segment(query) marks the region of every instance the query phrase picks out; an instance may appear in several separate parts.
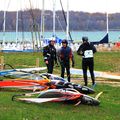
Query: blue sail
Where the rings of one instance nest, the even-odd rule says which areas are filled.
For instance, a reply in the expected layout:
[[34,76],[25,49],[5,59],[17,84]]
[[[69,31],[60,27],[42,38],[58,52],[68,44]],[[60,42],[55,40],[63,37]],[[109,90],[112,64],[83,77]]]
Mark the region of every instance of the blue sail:
[[[62,42],[62,39],[61,39],[56,36],[55,38],[55,42],[59,44],[63,43]],[[45,38],[43,41],[44,44],[48,45],[51,38]]]
[[109,42],[109,38],[108,33],[104,36],[104,38],[99,41],[91,42],[93,44],[101,44],[108,43]]

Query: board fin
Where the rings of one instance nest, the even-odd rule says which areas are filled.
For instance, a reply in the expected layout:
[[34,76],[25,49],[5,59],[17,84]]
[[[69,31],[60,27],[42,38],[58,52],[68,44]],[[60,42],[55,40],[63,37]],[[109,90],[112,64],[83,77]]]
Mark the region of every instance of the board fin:
[[98,99],[101,95],[103,92],[102,91],[100,92],[96,95],[95,99],[98,100]]

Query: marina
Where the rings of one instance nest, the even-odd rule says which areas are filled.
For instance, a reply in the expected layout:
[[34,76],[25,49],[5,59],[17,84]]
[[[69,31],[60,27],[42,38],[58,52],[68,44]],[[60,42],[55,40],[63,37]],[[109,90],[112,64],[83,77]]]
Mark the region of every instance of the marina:
[[[25,52],[29,52],[27,51],[32,52],[34,48],[35,52],[36,51],[39,49],[40,49],[40,46],[39,48],[34,46],[32,45],[34,44],[32,38],[31,32],[24,32],[24,39],[22,36],[22,32],[18,32],[18,39],[16,43],[16,32],[6,32],[4,38],[4,44],[3,41],[3,34],[4,33],[0,32],[0,50],[2,50],[8,52],[12,51],[13,52],[17,51],[20,52],[24,51]],[[94,32],[86,31],[73,31],[72,33],[71,31],[72,39],[73,39],[73,43],[68,44],[72,47],[73,51],[76,51],[81,43],[82,42],[81,40],[82,36],[88,36],[89,40],[89,42],[100,41],[103,37],[105,35],[105,31],[92,31]],[[109,34],[109,46],[108,44],[102,45],[98,45],[100,46],[102,46],[109,47],[107,46],[114,47],[115,44],[118,44],[119,47],[119,42],[120,40],[119,35],[119,31],[110,31]],[[45,37],[42,42],[41,40],[40,43],[41,43],[41,49],[48,44],[49,40],[51,39],[52,31],[50,32],[45,32],[44,35],[45,33]],[[58,31],[60,32],[56,32],[56,34],[59,38],[61,40],[65,38],[65,34],[66,33]],[[58,40],[58,43],[57,41],[56,46],[57,48],[61,47],[61,45]]]
[[[118,30],[114,31],[110,31],[109,28],[108,11],[104,14],[103,18],[104,24],[104,31],[91,30],[87,29],[83,31],[81,30],[82,31],[76,30],[78,31],[72,30],[70,28],[70,20],[69,1],[67,0],[66,2],[66,6],[64,6],[62,1],[60,0],[59,2],[55,0],[52,1],[51,11],[52,19],[51,29],[49,30],[45,29],[46,25],[46,16],[47,18],[46,11],[46,4],[44,0],[41,1],[41,10],[39,16],[39,21],[37,20],[37,16],[34,10],[36,8],[40,9],[40,5],[36,6],[33,5],[33,1],[29,0],[28,2],[28,6],[30,10],[28,10],[28,13],[22,8],[20,8],[20,5],[16,6],[17,8],[15,12],[14,13],[15,16],[14,21],[15,22],[14,26],[14,30],[12,29],[8,30],[7,26],[7,14],[8,10],[11,5],[11,1],[6,1],[3,12],[3,22],[2,29],[0,33],[0,50],[3,52],[26,52],[41,51],[43,47],[47,45],[52,37],[55,39],[56,43],[55,47],[58,49],[61,47],[61,41],[66,38],[69,42],[69,46],[74,50],[72,51],[76,51],[81,43],[81,39],[83,36],[87,36],[89,38],[89,42],[96,42],[96,41],[100,44],[102,44],[98,42],[100,41],[104,38],[106,34],[108,35],[107,40],[107,42],[102,42],[103,46],[111,49],[115,44],[116,46],[116,42],[119,44],[120,39],[120,35]],[[63,17],[63,21],[60,21],[60,20],[57,15],[56,6],[58,4],[60,5],[62,17]],[[27,15],[29,13],[28,20],[29,24],[28,25],[28,29],[25,30],[26,24],[24,23],[25,21],[22,17],[25,11]],[[25,6],[23,1],[20,2],[22,3],[20,3],[22,7]],[[58,23],[61,27],[61,30],[58,31]],[[90,19],[90,15],[89,17],[87,27],[91,27],[88,24]],[[98,43],[96,46],[99,47]],[[20,12],[23,10],[24,12]]]

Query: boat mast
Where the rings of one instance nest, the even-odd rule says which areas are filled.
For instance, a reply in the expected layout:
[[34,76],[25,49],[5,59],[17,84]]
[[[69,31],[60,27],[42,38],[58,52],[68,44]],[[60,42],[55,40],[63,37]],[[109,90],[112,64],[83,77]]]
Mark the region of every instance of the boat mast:
[[109,30],[108,21],[109,23],[108,18],[108,12],[107,10],[106,17],[106,23],[107,27],[106,25],[107,32],[107,34]]
[[4,3],[4,8],[6,9],[4,9],[3,22],[3,45],[5,42],[5,38],[6,26],[6,14],[8,7],[9,9],[10,0],[9,0],[7,6],[6,4],[6,0]]
[[67,0],[67,19],[66,32],[66,38],[68,41],[69,37],[69,0]]
[[[5,41],[5,31],[6,31],[6,9],[4,10],[4,16],[3,16],[3,45]],[[4,4],[4,8],[6,8]],[[5,4],[5,3],[4,3]]]
[[42,5],[41,18],[41,26],[40,39],[40,44],[42,40],[43,42],[44,30],[44,0],[42,0]]
[[55,31],[55,23],[56,23],[55,19],[56,13],[55,8],[56,4],[56,0],[53,0],[53,36],[54,38],[56,34]]
[[106,0],[106,1],[107,6],[106,4],[107,8],[106,12],[107,10],[106,15],[106,31],[107,29],[106,33],[107,31],[107,36],[108,42],[109,44],[109,33],[108,35],[109,29],[109,20],[108,16],[109,18],[108,9],[108,0]]
[[69,30],[69,4],[68,0],[67,1],[67,19],[66,21],[66,16],[62,5],[62,1],[60,0],[61,8],[62,6],[62,11],[64,16],[66,27],[67,31],[66,29],[67,33],[66,34],[67,40],[69,36],[70,38],[70,40],[73,41],[71,35],[70,31]]
[[16,45],[18,41],[18,9],[17,7],[16,16]]

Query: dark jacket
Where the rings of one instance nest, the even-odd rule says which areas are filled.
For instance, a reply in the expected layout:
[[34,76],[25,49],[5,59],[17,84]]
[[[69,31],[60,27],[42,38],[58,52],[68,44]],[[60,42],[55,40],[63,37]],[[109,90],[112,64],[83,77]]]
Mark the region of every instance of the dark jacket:
[[50,44],[46,46],[43,48],[43,51],[44,61],[55,61],[57,64],[57,60],[56,49],[53,45]]
[[61,49],[59,51],[59,61],[62,62],[70,62],[70,58],[72,62],[73,65],[74,63],[74,58],[71,48],[67,46],[68,47],[61,47]]
[[84,43],[82,43],[78,49],[77,52],[77,54],[82,56],[83,59],[86,59],[93,58],[93,55],[96,51],[97,53],[97,51],[93,44],[92,44],[88,42]]

